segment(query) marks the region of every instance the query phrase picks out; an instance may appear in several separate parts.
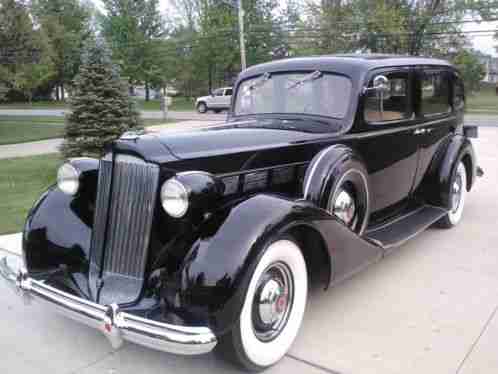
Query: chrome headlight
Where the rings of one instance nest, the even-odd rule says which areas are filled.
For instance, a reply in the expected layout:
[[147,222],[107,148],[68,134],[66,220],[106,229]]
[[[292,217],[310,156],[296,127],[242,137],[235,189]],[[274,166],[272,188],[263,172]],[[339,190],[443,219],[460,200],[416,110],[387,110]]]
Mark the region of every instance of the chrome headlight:
[[63,192],[69,195],[74,195],[78,192],[80,184],[80,173],[74,166],[69,163],[64,163],[59,169],[57,173],[57,184],[59,189]]
[[171,216],[175,218],[179,218],[183,217],[186,213],[188,209],[189,205],[188,193],[186,187],[179,181],[175,178],[171,178],[164,183],[161,189],[161,201],[163,209]]

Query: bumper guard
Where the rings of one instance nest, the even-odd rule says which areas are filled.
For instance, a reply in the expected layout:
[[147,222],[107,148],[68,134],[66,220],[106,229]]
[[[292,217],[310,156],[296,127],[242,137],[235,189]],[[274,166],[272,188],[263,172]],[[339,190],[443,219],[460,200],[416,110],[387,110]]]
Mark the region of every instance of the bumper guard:
[[26,271],[21,270],[17,272],[9,265],[7,257],[0,259],[0,276],[6,280],[7,284],[29,304],[33,299],[49,306],[57,312],[65,316],[103,332],[110,342],[114,349],[119,348],[125,340],[154,349],[175,354],[192,355],[210,352],[216,345],[217,339],[210,329],[206,327],[187,327],[163,323],[143,318],[121,311],[116,304],[104,306],[75,296],[57,289],[37,280],[30,278]]

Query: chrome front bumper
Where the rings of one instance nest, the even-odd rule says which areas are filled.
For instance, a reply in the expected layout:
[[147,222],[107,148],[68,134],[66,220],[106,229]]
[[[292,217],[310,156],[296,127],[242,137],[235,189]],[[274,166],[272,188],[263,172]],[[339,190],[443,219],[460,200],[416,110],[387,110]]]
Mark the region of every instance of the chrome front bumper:
[[113,348],[118,349],[125,340],[154,349],[175,354],[192,355],[210,352],[216,345],[217,339],[210,329],[206,327],[189,327],[167,324],[143,318],[121,311],[116,304],[104,306],[72,295],[45,284],[29,277],[26,272],[21,270],[17,272],[8,264],[8,259],[4,258],[0,260],[0,275],[7,281],[8,285],[28,303],[33,299],[46,304],[65,316],[99,330],[108,338]]

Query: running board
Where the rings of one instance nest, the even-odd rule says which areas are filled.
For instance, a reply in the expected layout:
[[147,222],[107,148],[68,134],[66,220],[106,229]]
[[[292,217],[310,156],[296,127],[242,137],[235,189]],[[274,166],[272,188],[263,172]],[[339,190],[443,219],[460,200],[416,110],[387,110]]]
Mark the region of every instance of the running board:
[[388,249],[402,244],[426,229],[441,218],[448,212],[445,209],[428,205],[424,205],[406,214],[380,226],[372,228],[365,233],[366,238],[374,242],[383,248]]

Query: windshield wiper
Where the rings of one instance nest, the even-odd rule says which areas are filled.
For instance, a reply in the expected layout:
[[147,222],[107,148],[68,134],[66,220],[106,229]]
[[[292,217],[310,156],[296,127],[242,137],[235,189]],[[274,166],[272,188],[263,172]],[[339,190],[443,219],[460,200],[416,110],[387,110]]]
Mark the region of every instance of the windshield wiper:
[[322,77],[322,72],[318,71],[314,71],[314,72],[309,74],[305,76],[299,80],[292,82],[286,87],[289,90],[293,89],[302,85],[307,82],[313,81]]
[[266,72],[259,78],[249,85],[248,88],[251,91],[255,91],[255,90],[260,88],[268,82],[271,78],[271,77],[270,73]]

